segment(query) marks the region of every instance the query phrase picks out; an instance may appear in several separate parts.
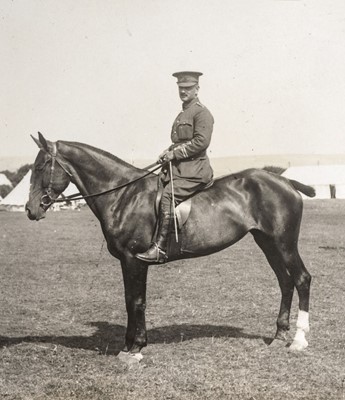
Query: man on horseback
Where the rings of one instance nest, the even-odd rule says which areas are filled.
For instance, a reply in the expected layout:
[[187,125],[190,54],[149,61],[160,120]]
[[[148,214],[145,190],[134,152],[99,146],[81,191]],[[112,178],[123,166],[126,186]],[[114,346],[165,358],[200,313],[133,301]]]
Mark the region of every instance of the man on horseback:
[[[173,124],[171,134],[172,145],[159,156],[158,163],[172,162],[172,177],[169,169],[163,165],[162,172],[162,179],[164,187],[159,210],[159,219],[157,239],[145,253],[136,254],[136,258],[150,263],[154,262],[163,263],[168,259],[166,254],[170,222],[174,207],[211,183],[213,178],[213,172],[206,151],[210,144],[214,121],[212,114],[204,105],[200,103],[198,97],[200,72],[185,71],[172,74],[177,78],[177,82],[180,98],[183,102],[181,111],[176,118]],[[175,204],[172,203],[173,196]]]

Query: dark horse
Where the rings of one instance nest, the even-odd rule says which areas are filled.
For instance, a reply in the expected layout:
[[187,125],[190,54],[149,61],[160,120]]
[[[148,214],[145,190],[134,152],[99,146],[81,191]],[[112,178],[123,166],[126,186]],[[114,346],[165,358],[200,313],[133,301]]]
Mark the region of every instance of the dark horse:
[[[313,188],[261,169],[250,169],[216,179],[211,187],[194,195],[190,217],[179,232],[180,247],[170,247],[169,261],[212,254],[234,244],[250,232],[265,255],[277,277],[281,291],[281,302],[275,339],[286,340],[293,294],[295,286],[299,297],[297,329],[291,349],[302,350],[308,346],[304,333],[309,332],[309,297],[311,277],[304,265],[298,251],[298,241],[303,204],[299,191],[311,197],[315,194]],[[108,153],[85,144],[63,141],[49,142],[39,133],[39,140],[34,139],[40,149],[33,168],[29,200],[26,207],[28,217],[32,220],[41,220],[50,205],[67,187],[71,180],[83,196],[106,191],[130,181],[136,181],[126,187],[100,196],[86,198],[87,204],[100,222],[109,252],[121,262],[125,291],[125,297],[128,320],[124,349],[128,357],[135,355],[139,358],[141,349],[147,345],[147,335],[145,322],[146,288],[148,265],[133,256],[146,250],[152,239],[156,222],[155,208],[154,204],[157,190],[157,176],[153,174],[148,176],[147,171],[136,168]]]

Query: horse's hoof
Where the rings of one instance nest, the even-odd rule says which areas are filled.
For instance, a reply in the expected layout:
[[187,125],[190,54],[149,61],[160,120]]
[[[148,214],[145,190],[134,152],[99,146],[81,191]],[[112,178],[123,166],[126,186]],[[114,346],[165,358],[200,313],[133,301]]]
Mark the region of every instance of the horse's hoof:
[[134,365],[139,364],[139,362],[143,359],[143,355],[141,353],[137,353],[125,352],[121,351],[118,355],[119,360],[127,364],[128,365]]
[[290,346],[289,349],[291,351],[301,351],[305,350],[308,346],[308,344],[307,340],[302,340],[304,341],[298,340],[294,340]]

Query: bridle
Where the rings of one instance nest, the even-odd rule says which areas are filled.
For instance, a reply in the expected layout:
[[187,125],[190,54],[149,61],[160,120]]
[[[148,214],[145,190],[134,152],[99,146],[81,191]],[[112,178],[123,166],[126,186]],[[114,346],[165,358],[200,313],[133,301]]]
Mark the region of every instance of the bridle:
[[46,160],[46,164],[50,159],[51,161],[50,172],[50,178],[48,186],[46,189],[46,193],[42,195],[40,202],[40,206],[46,211],[54,202],[58,202],[59,200],[52,197],[53,180],[54,178],[55,164],[58,163],[63,170],[64,170],[66,174],[72,177],[72,175],[66,168],[57,158],[57,147],[55,142],[53,142],[52,145],[53,146],[52,151],[48,152],[48,153],[51,157],[52,158]]
[[58,198],[53,198],[52,195],[54,176],[55,167],[56,163],[60,166],[69,177],[73,176],[72,174],[63,164],[57,157],[57,147],[55,142],[53,142],[52,145],[53,146],[52,151],[47,151],[51,158],[48,158],[42,168],[43,168],[45,164],[51,160],[50,173],[50,178],[49,183],[47,188],[45,189],[46,193],[42,195],[40,202],[40,206],[46,211],[52,204],[61,202],[65,202],[71,200],[78,200],[90,198],[99,196],[107,194],[126,187],[146,177],[162,167],[166,163],[160,164],[157,167],[158,162],[151,164],[143,169],[147,170],[153,167],[156,167],[143,175],[128,182],[113,188],[100,192],[92,194],[86,195],[85,196],[79,193],[73,194],[60,199]]

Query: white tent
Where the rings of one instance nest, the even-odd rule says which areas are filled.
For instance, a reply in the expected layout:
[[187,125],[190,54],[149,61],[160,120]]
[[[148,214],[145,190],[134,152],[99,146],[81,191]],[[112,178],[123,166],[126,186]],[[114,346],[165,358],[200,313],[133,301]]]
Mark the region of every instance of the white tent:
[[79,193],[79,191],[77,187],[71,182],[70,182],[68,186],[63,193],[64,196],[69,196],[73,194]]
[[29,197],[31,171],[30,169],[23,178],[7,196],[2,200],[1,205],[5,205],[8,210],[15,211],[24,211],[25,207],[25,203],[26,203]]
[[[30,169],[23,178],[17,185],[1,202],[1,206],[7,210],[12,211],[25,211],[25,205],[28,200],[30,188],[31,171]],[[66,196],[79,192],[73,183],[70,183],[66,189],[63,194]],[[76,209],[80,203],[79,201],[72,201],[72,206],[66,208]],[[61,209],[60,204],[62,205],[65,203],[55,203],[52,208],[55,211]],[[83,199],[81,202],[85,202]]]
[[[84,199],[78,200],[73,200],[72,198],[72,200],[65,203],[54,203],[51,210],[55,211],[67,209],[75,209],[79,210],[81,208],[79,208],[82,204],[86,204]],[[69,196],[74,194],[78,194],[79,192],[78,188],[71,182],[70,183],[63,193],[59,198],[64,198],[64,196]]]
[[336,198],[343,199],[345,199],[345,185],[336,185]]
[[323,199],[335,197],[336,198],[345,198],[345,165],[329,165],[325,166],[301,166],[288,168],[282,175],[291,179],[297,180],[307,185],[313,186],[315,188],[316,194],[315,198]]
[[0,176],[0,186],[3,185],[11,186],[12,188],[12,184],[6,176],[5,174],[1,173]]

